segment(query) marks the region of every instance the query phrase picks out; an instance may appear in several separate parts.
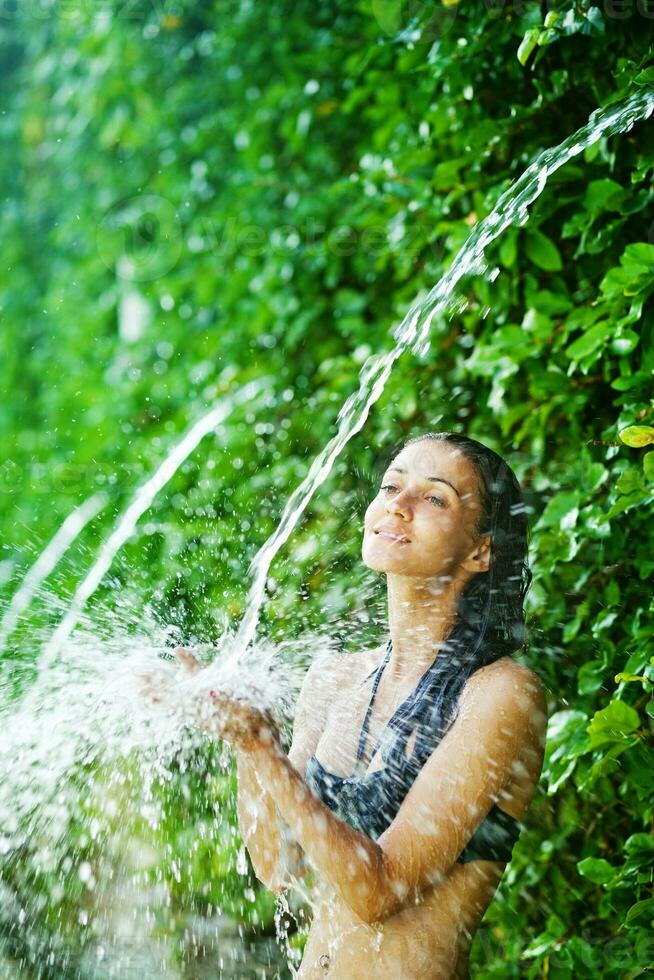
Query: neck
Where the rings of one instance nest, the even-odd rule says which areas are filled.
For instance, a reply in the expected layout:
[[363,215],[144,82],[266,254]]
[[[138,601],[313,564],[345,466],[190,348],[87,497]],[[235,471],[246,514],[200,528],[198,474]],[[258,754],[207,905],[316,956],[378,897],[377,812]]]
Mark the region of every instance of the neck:
[[387,574],[388,614],[389,629],[392,642],[392,654],[386,669],[393,680],[398,681],[421,676],[438,656],[448,655],[438,650],[449,634],[456,620],[456,605],[465,582],[449,577],[429,579]]

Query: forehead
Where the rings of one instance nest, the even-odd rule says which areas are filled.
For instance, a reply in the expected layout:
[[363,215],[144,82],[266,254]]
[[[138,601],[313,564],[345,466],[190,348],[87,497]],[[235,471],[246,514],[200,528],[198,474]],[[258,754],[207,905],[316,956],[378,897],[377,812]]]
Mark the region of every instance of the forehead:
[[465,456],[460,448],[446,443],[432,440],[424,440],[405,447],[389,464],[388,470],[396,465],[406,470],[409,478],[443,477],[453,483],[461,495],[477,492],[478,480],[474,466]]

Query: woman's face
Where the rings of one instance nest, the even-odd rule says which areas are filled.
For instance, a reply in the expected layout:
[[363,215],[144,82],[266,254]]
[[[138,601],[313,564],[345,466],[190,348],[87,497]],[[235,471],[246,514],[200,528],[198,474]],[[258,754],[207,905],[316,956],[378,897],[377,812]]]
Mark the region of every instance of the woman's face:
[[457,448],[444,442],[425,440],[405,447],[394,459],[386,470],[375,498],[365,512],[362,560],[369,568],[381,572],[428,578],[442,576],[453,576],[460,563],[474,553],[478,540],[474,529],[480,510],[477,475],[474,467]]

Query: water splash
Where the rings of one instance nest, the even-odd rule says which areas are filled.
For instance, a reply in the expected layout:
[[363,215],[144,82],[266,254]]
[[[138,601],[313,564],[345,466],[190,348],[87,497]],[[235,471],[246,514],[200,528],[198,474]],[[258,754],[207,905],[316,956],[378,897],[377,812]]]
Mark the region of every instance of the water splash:
[[224,398],[191,426],[182,438],[174,447],[154,473],[136,492],[130,505],[117,522],[110,536],[103,545],[92,567],[76,590],[67,612],[43,650],[39,663],[39,671],[44,671],[54,660],[78,623],[80,615],[89,599],[96,591],[118,552],[132,535],[140,518],[151,505],[155,497],[170,480],[203,438],[228,418],[236,406],[249,403],[257,394],[270,385],[270,379],[263,378],[252,381]]
[[[70,936],[57,932],[39,936],[43,898],[54,908],[65,893],[80,891],[78,935],[90,967],[76,975],[120,978],[131,974],[141,961],[146,976],[181,976],[176,968],[165,974],[155,967],[156,956],[174,956],[172,943],[156,936],[154,909],[165,914],[175,859],[160,829],[165,819],[165,787],[172,785],[186,791],[184,772],[192,773],[209,748],[202,730],[207,716],[206,691],[158,655],[168,650],[169,629],[142,613],[136,632],[119,628],[114,621],[106,637],[99,634],[92,621],[82,621],[59,656],[17,704],[0,699],[0,773],[0,857],[2,871],[0,921],[3,936],[20,924],[27,933],[35,963],[45,956],[70,962]],[[296,639],[287,652],[277,644],[256,642],[250,669],[242,663],[224,677],[225,690],[237,691],[244,684],[252,691],[264,681],[267,695],[283,713],[290,713],[302,677]],[[207,768],[206,799],[194,799],[194,807],[208,806],[212,790],[212,769],[228,774],[232,758],[226,753]],[[152,676],[156,663],[154,682],[160,701],[152,705],[143,695],[144,676]],[[215,812],[210,835],[217,848],[225,846],[221,815]],[[219,915],[210,922],[213,948],[230,921]],[[309,648],[317,642],[316,636],[303,638]],[[229,945],[238,950],[238,939],[230,934]],[[280,673],[280,657],[288,663]],[[0,975],[3,966],[0,940]]]
[[8,639],[39,588],[62,557],[86,526],[104,507],[109,499],[103,492],[94,495],[73,510],[68,516],[27,573],[4,613],[0,626],[0,651],[4,648]]
[[[208,719],[206,694],[206,686],[197,684],[193,676],[180,676],[178,666],[157,658],[168,649],[168,630],[149,616],[143,614],[138,631],[130,633],[114,625],[110,638],[99,637],[92,623],[81,625],[44,677],[39,677],[19,704],[0,703],[0,723],[4,734],[0,747],[0,812],[1,818],[0,855],[20,845],[31,831],[28,818],[34,807],[55,800],[65,776],[80,762],[126,759],[135,749],[148,764],[171,756],[183,743],[189,724],[199,727]],[[288,712],[299,687],[301,675],[296,651],[283,673],[275,668],[283,649],[268,642],[256,642],[256,657],[223,673],[224,689],[235,693],[244,682],[249,688],[265,686],[265,700]],[[145,675],[152,677],[160,699],[156,706],[143,697]],[[315,643],[316,638],[305,637],[305,644]],[[227,633],[220,641],[226,644],[231,638]],[[200,646],[195,652],[207,655]]]

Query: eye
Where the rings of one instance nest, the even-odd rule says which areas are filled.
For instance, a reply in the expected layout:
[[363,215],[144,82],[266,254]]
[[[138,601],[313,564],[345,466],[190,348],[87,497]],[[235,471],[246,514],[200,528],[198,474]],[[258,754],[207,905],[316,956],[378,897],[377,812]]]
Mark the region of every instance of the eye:
[[[427,500],[434,501],[441,507],[447,506],[447,502],[443,499],[439,497],[435,496],[430,496]],[[380,492],[390,491],[399,489],[396,485],[391,484],[387,484],[380,487]]]

